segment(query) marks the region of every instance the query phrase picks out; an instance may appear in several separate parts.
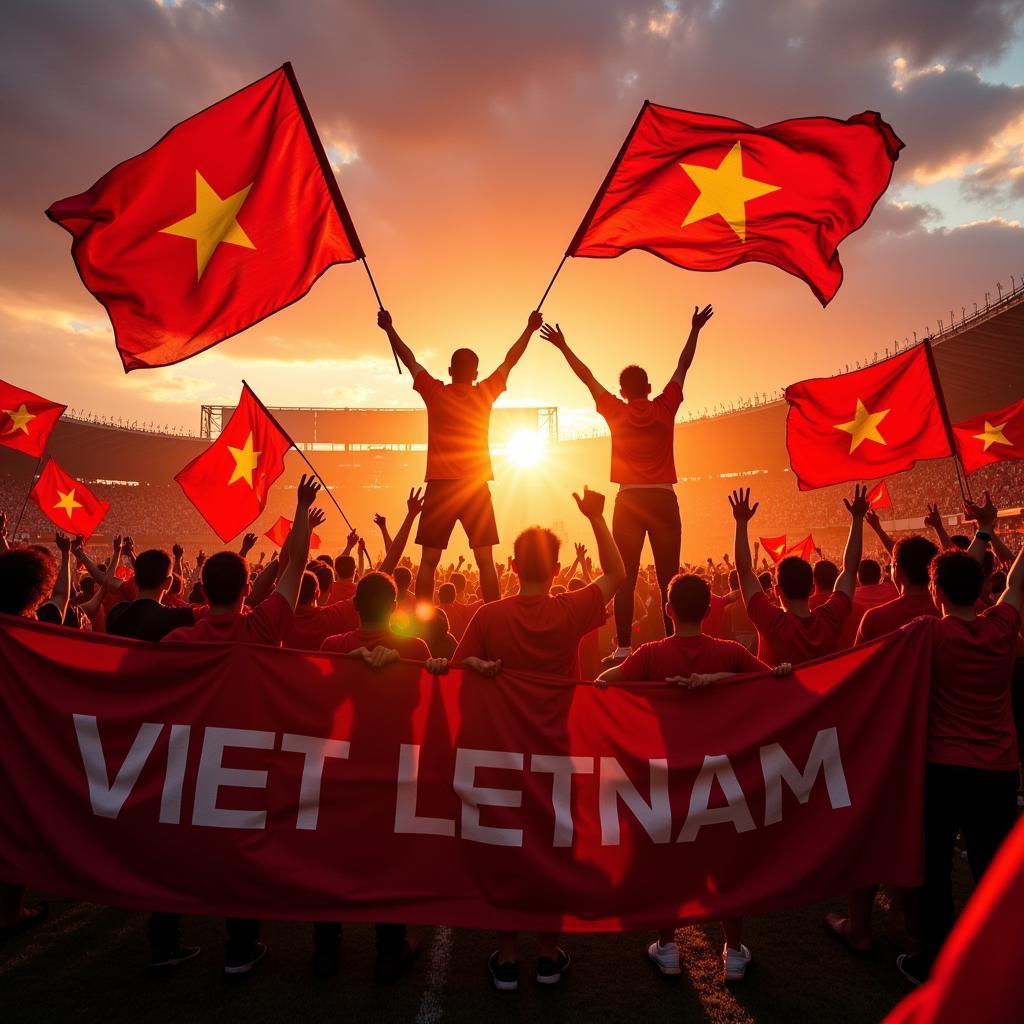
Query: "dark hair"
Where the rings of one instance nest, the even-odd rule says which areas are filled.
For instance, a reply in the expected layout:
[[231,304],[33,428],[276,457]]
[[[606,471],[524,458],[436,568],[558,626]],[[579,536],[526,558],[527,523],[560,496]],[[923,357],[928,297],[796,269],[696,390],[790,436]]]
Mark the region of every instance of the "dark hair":
[[638,365],[629,365],[622,370],[619,376],[619,383],[622,394],[628,399],[642,398],[646,397],[650,389],[649,379],[646,371]]
[[188,604],[205,604],[207,601],[202,584],[198,579],[193,584],[188,600]]
[[802,558],[795,556],[788,556],[781,561],[777,568],[777,580],[779,589],[784,596],[791,600],[806,600],[811,594],[813,587],[813,575],[811,565]]
[[442,584],[438,590],[438,602],[441,604],[450,604],[455,602],[456,598],[456,589],[452,583],[448,582]]
[[376,571],[372,571],[363,575],[357,584],[354,596],[354,604],[362,624],[377,625],[386,620],[393,609],[397,595],[396,587],[391,577],[384,573]]
[[320,584],[316,574],[312,571],[307,569],[301,574],[298,598],[298,605],[312,605],[320,589]]
[[339,580],[351,580],[355,574],[356,568],[356,559],[349,555],[339,555],[334,561],[334,567],[336,575]]
[[826,559],[821,559],[812,566],[812,579],[820,591],[825,592],[832,591],[838,578],[839,571],[834,562]]
[[991,592],[993,596],[999,595],[1005,590],[1007,583],[1007,575],[1005,571],[1001,570],[996,570],[991,577]]
[[954,548],[966,551],[970,546],[972,540],[965,535],[957,534],[950,537],[950,542]]
[[449,582],[454,586],[457,594],[465,592],[467,584],[466,578],[462,572],[453,572],[449,578]]
[[220,606],[233,605],[241,598],[248,582],[248,564],[243,556],[231,551],[219,551],[205,560],[202,569],[202,581],[204,590],[210,604]]
[[49,556],[33,548],[20,548],[0,552],[0,612],[25,616],[33,614],[49,595],[53,588],[57,567]]
[[711,600],[711,592],[707,583],[702,577],[691,574],[678,574],[670,582],[667,592],[667,599],[678,621],[690,623],[700,623],[709,612]]
[[774,580],[771,571],[763,571],[758,577],[758,581],[763,591],[768,591],[774,586]]
[[585,588],[586,584],[580,577],[574,577],[568,584],[568,592],[575,592]]
[[893,548],[893,555],[896,565],[910,584],[921,586],[928,584],[930,564],[938,552],[937,546],[925,536],[913,535],[899,539]]
[[472,381],[478,371],[479,359],[475,352],[467,348],[459,348],[452,355],[450,365],[450,371],[453,381],[459,383],[467,383]]
[[513,550],[516,572],[522,582],[541,583],[553,576],[557,569],[560,546],[560,541],[551,530],[537,526],[532,526],[522,531],[515,539]]
[[333,568],[328,564],[317,560],[307,565],[307,571],[313,574],[317,580],[320,593],[325,597],[329,596],[335,578]]
[[161,584],[171,575],[172,561],[170,554],[166,550],[158,549],[149,549],[138,554],[135,559],[134,574],[135,583],[141,591],[155,588]]
[[976,560],[957,548],[950,548],[935,556],[930,565],[930,578],[933,584],[943,592],[953,604],[963,606],[973,606],[979,598],[984,584],[984,574],[982,566]]
[[866,558],[862,559],[858,567],[858,580],[864,586],[877,584],[881,581],[882,573],[880,564],[874,559]]
[[728,573],[728,586],[730,591],[739,590],[739,576],[737,571],[734,569]]
[[316,560],[322,562],[327,565],[333,567],[333,557],[326,553],[323,553],[316,556]]
[[401,565],[395,568],[392,578],[394,583],[397,588],[403,591],[407,591],[412,581],[412,572],[406,567]]

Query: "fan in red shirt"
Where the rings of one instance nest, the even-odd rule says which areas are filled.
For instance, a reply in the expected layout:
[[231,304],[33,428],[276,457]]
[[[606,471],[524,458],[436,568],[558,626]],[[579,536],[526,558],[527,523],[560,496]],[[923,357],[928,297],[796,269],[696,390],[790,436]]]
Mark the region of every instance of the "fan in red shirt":
[[349,535],[349,545],[343,553],[334,559],[334,566],[335,580],[330,591],[330,603],[351,599],[354,595],[355,587],[356,559],[349,553],[352,544],[359,542],[359,538],[354,536],[356,531],[352,531]]
[[[549,593],[559,570],[559,540],[551,531],[533,526],[515,538],[512,569],[520,579],[520,594],[480,606],[465,632],[452,660],[458,665],[492,677],[507,668],[578,678],[578,647],[582,638],[605,622],[606,606],[626,578],[620,554],[604,519],[604,496],[585,488],[582,496],[573,496],[594,531],[602,575],[583,589],[553,596]],[[499,948],[488,960],[494,986],[502,992],[518,988],[518,935],[514,932],[499,932]],[[558,945],[558,934],[542,933],[537,978],[542,984],[557,984],[569,964],[569,957]]]
[[865,613],[891,601],[899,596],[899,591],[891,581],[883,579],[882,568],[877,559],[863,558],[857,572],[858,585],[855,590],[852,610],[845,623],[839,641],[839,649],[848,649],[854,645],[858,627]]
[[814,586],[813,592],[808,600],[808,607],[812,611],[826,602],[832,596],[839,573],[838,567],[831,560],[821,558],[812,566],[812,575]]
[[735,521],[735,561],[740,587],[750,618],[758,632],[759,640],[758,656],[769,665],[774,666],[787,662],[797,666],[815,658],[835,653],[843,625],[851,610],[857,570],[861,560],[864,516],[867,509],[866,488],[856,485],[853,502],[843,500],[851,516],[851,527],[844,555],[843,570],[836,582],[833,595],[812,612],[808,604],[813,585],[813,572],[810,564],[795,555],[784,558],[777,567],[777,588],[782,607],[775,606],[765,594],[753,570],[748,534],[748,523],[758,509],[758,503],[751,507],[749,500],[750,491],[735,491],[729,499]]
[[[680,568],[681,522],[674,486],[677,480],[674,459],[674,418],[683,398],[683,385],[695,355],[699,333],[714,313],[710,304],[702,309],[694,308],[689,335],[670,380],[654,400],[649,399],[652,390],[646,370],[636,365],[627,366],[619,375],[620,398],[610,393],[595,377],[591,370],[569,347],[559,325],[545,325],[540,335],[561,352],[572,370],[591,393],[598,411],[608,423],[612,440],[611,480],[619,485],[613,517],[612,532],[626,568],[626,583],[615,596],[617,647],[605,664],[619,664],[631,651],[634,596],[641,555],[646,538],[650,540],[663,606],[666,601],[667,585]],[[667,617],[664,623],[666,635],[672,630]]]
[[387,333],[394,351],[413,375],[413,386],[425,403],[428,416],[428,441],[425,502],[415,541],[423,547],[415,590],[417,599],[433,602],[435,570],[456,523],[461,521],[479,568],[481,589],[485,601],[495,601],[501,596],[492,551],[499,540],[489,487],[493,475],[489,451],[489,426],[492,404],[506,388],[508,377],[525,352],[530,339],[544,321],[539,310],[531,313],[525,330],[509,350],[503,362],[492,374],[477,385],[479,359],[476,353],[463,347],[452,354],[449,372],[452,382],[448,385],[428,374],[394,328],[390,312],[380,310],[377,323]]
[[[288,648],[313,651],[320,650],[323,643],[328,637],[357,628],[359,620],[352,599],[346,599],[323,605],[318,602],[323,599],[326,581],[328,594],[333,584],[330,580],[332,573],[329,567],[319,563],[319,569],[314,562],[303,574],[300,584],[298,600],[293,624],[284,644]],[[322,580],[317,577],[322,573],[328,579]]]
[[914,535],[900,539],[893,548],[893,575],[900,597],[867,610],[860,621],[856,637],[856,643],[863,643],[893,631],[921,616],[941,617],[931,595],[929,585],[929,565],[939,550],[932,542],[923,536]]

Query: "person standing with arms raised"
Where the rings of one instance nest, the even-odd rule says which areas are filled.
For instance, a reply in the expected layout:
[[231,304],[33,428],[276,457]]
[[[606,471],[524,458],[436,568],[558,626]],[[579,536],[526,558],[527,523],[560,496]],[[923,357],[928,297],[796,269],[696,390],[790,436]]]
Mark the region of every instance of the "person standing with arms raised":
[[[650,539],[661,596],[661,604],[664,608],[668,583],[679,571],[681,523],[674,487],[677,480],[673,449],[675,416],[683,398],[683,384],[695,356],[698,334],[714,313],[709,304],[702,309],[694,308],[691,330],[675,370],[662,392],[651,401],[651,386],[646,370],[636,365],[627,366],[619,375],[620,397],[612,395],[595,377],[587,365],[570,349],[559,325],[545,325],[540,334],[563,354],[571,369],[590,391],[598,411],[609,424],[612,440],[611,481],[620,485],[613,512],[612,531],[627,571],[626,583],[616,592],[614,604],[617,646],[604,665],[618,665],[631,653],[635,587],[645,538]],[[671,624],[666,620],[666,636],[672,632]]]
[[493,479],[488,438],[491,407],[506,387],[508,375],[525,353],[530,338],[544,322],[540,311],[531,312],[526,328],[496,370],[481,382],[477,382],[479,359],[476,353],[464,347],[453,352],[449,369],[452,383],[448,385],[428,374],[394,328],[390,312],[382,309],[378,314],[378,325],[386,332],[394,350],[413,376],[413,385],[428,409],[428,446],[424,505],[416,538],[423,551],[415,587],[417,599],[433,602],[435,571],[457,521],[462,523],[479,569],[482,597],[487,602],[499,600],[500,592],[492,551],[499,539],[488,482]]

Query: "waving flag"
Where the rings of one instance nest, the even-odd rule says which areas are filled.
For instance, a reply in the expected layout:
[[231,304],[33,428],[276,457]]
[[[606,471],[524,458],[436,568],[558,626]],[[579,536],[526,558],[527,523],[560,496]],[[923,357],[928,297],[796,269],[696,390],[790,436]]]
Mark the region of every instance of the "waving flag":
[[760,537],[759,540],[761,547],[771,558],[775,564],[779,563],[785,555],[787,550],[787,536],[785,534],[775,537]]
[[887,487],[886,480],[881,480],[867,493],[867,499],[869,506],[872,510],[885,509],[891,509],[893,506]]
[[[282,548],[290,533],[293,521],[281,516],[264,535],[268,539],[278,548]],[[315,550],[321,548],[321,539],[314,531],[310,536],[309,550]]]
[[108,503],[96,497],[87,486],[69,475],[50,457],[29,495],[43,512],[61,531],[71,535],[81,535],[87,539],[93,533],[105,516],[110,507]]
[[84,193],[53,203],[46,214],[73,235],[72,254],[83,282],[108,312],[125,370],[166,365],[182,361],[245,329],[304,296],[329,265],[362,259],[363,251],[291,67],[286,65],[174,127],[149,150],[116,166]]
[[1024,458],[1024,398],[1008,406],[955,424],[953,428],[962,464],[968,473],[984,466],[998,461]]
[[36,457],[41,458],[52,429],[67,407],[0,380],[0,444]]
[[805,539],[794,544],[785,551],[783,557],[799,557],[808,562],[815,549],[815,543],[810,533]]
[[830,378],[812,379],[788,386],[784,395],[790,406],[787,419],[787,443],[791,466],[803,490],[909,470],[919,460],[950,456],[953,452],[950,432],[927,341],[910,350],[860,370]]
[[750,261],[769,263],[804,280],[825,306],[841,286],[842,270],[837,253],[838,244],[865,222],[887,187],[902,143],[878,113],[869,111],[841,121],[823,116],[791,120],[757,128],[736,120],[652,104],[647,101],[569,247],[566,256],[613,258],[630,249],[644,249],[686,270],[717,271]]
[[228,542],[259,516],[265,507],[270,487],[284,470],[284,456],[293,443],[246,385],[243,389],[238,406],[214,442],[175,476],[186,495],[221,539]]

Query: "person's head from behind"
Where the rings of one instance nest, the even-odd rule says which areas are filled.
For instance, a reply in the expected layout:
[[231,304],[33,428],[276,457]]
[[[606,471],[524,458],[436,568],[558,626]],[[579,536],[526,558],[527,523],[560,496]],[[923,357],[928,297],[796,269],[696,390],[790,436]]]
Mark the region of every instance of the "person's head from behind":
[[881,580],[882,576],[881,566],[876,560],[868,558],[863,558],[858,567],[858,581],[861,586],[866,586],[878,584]]
[[403,596],[407,593],[412,581],[412,575],[410,570],[406,567],[400,565],[394,570],[393,577],[394,586],[396,587],[399,595]]
[[161,594],[165,593],[170,587],[172,574],[172,560],[170,555],[167,551],[160,549],[148,549],[136,555],[134,570],[134,579],[139,592],[155,592]]
[[973,609],[981,594],[985,580],[983,569],[980,563],[958,548],[950,548],[935,556],[930,565],[929,573],[931,594],[936,605],[945,609],[952,607],[963,609]]
[[331,590],[335,581],[334,572],[332,566],[316,559],[308,565],[306,571],[312,573],[318,582],[318,602],[322,605],[329,603]]
[[457,599],[462,597],[466,594],[467,582],[465,575],[460,572],[453,572],[448,580],[455,588]]
[[647,398],[652,390],[647,373],[642,367],[635,365],[629,365],[622,370],[619,377],[620,394],[627,401]]
[[298,605],[302,607],[312,607],[316,605],[320,590],[320,583],[315,573],[308,569],[303,572],[301,577],[298,598]]
[[478,375],[479,361],[477,354],[468,348],[459,348],[452,354],[449,372],[453,383],[465,383],[469,384],[476,380]]
[[965,535],[956,534],[950,537],[950,543],[957,549],[965,551],[970,547],[971,539]]
[[581,590],[587,585],[583,580],[578,577],[574,577],[568,584],[567,590],[571,593]]
[[739,588],[739,576],[737,570],[730,570],[728,577],[728,587],[730,592],[736,592]]
[[243,601],[250,591],[247,560],[236,552],[221,551],[207,558],[202,567],[202,581],[205,594],[210,605],[219,608],[240,608]]
[[387,574],[376,571],[372,571],[367,573],[358,581],[353,600],[361,625],[365,628],[386,628],[390,617],[396,608],[397,596],[395,584]]
[[938,547],[925,536],[914,535],[899,539],[893,548],[894,566],[894,581],[902,590],[908,587],[927,587],[929,582],[929,568],[932,561],[938,553]]
[[0,613],[31,617],[50,595],[56,578],[57,566],[47,554],[35,548],[20,548],[0,552]]
[[815,590],[820,593],[831,593],[834,589],[839,573],[838,567],[831,560],[821,559],[813,565],[812,574]]
[[535,587],[550,586],[552,580],[559,570],[559,559],[560,542],[557,537],[551,530],[534,525],[524,530],[516,537],[513,548],[513,570],[519,577],[520,583]]
[[777,586],[784,603],[806,601],[811,595],[813,588],[813,572],[809,563],[800,557],[794,556],[788,556],[779,563],[777,571]]
[[696,574],[678,574],[671,580],[667,592],[666,613],[676,625],[698,625],[708,614],[711,604],[711,591],[706,580]]
[[351,555],[339,555],[334,561],[334,568],[336,576],[338,580],[352,580],[355,574],[356,568],[356,561]]
[[452,582],[442,583],[438,590],[438,601],[439,605],[444,606],[454,604],[456,600],[456,590]]
[[769,593],[775,585],[775,581],[771,572],[766,570],[761,573],[758,577],[759,584],[765,593]]

